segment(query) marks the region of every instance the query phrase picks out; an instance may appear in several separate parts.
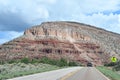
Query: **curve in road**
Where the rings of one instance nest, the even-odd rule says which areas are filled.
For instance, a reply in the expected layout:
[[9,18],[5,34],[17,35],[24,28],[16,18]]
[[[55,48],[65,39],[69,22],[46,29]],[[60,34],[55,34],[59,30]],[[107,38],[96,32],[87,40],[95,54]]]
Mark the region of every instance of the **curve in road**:
[[[95,68],[93,67],[86,67],[84,68],[83,68],[72,75],[70,76],[67,75],[61,78],[60,80],[111,80],[105,76],[99,71]],[[67,76],[68,76],[68,77],[67,78]]]

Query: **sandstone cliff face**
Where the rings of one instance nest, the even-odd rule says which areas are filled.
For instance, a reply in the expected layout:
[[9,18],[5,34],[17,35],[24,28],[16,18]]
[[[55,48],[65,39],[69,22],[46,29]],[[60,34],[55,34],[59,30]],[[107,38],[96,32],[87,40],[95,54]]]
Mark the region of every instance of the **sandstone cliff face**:
[[79,29],[75,27],[64,23],[64,25],[62,22],[61,26],[59,23],[59,25],[56,23],[51,23],[47,22],[49,23],[44,23],[39,26],[35,27],[32,28],[25,31],[24,35],[27,35],[25,36],[30,38],[28,39],[34,40],[38,40],[42,38],[48,37],[59,40],[69,40],[70,38],[75,40],[74,41],[84,40],[87,41],[88,40],[89,42],[90,38],[90,37],[86,35],[80,33]]
[[45,56],[56,59],[60,59],[62,57],[66,58],[68,60],[72,60],[86,64],[87,62],[91,62],[96,65],[101,65],[107,62],[109,62],[110,56],[117,56],[119,59],[119,55],[118,53],[120,50],[120,35],[105,31],[106,30],[96,28],[89,25],[82,24],[74,22],[45,22],[40,25],[32,27],[33,28],[27,29],[24,33],[24,35],[18,38],[11,41],[0,46],[0,60],[5,60],[18,59],[26,57],[33,58],[37,58],[37,59],[42,57]]

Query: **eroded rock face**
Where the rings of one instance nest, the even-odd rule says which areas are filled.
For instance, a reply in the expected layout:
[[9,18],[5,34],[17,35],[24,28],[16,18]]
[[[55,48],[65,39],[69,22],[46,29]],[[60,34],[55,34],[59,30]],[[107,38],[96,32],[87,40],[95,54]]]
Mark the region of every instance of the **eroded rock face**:
[[72,25],[63,24],[59,25],[56,23],[44,23],[40,25],[41,26],[34,27],[25,31],[24,36],[25,34],[28,38],[29,36],[29,39],[35,40],[39,40],[41,38],[49,37],[54,39],[61,40],[66,40],[73,39],[75,41],[83,40],[88,41],[90,40],[90,37],[87,35],[81,34],[78,28],[74,27],[70,26]]
[[[110,55],[113,53],[107,52],[109,51],[105,49],[107,45],[109,47],[106,48],[110,50],[112,48],[108,45],[110,44],[106,44],[107,41],[117,43],[115,44],[120,44],[116,42],[114,42],[113,40],[117,38],[117,40],[120,39],[120,35],[111,33],[104,30],[95,28],[96,27],[91,27],[88,25],[78,23],[70,22],[48,22],[44,23],[41,23],[43,24],[31,28],[26,30],[24,33],[24,35],[14,40],[4,44],[0,46],[0,60],[5,60],[18,59],[26,57],[33,58],[37,58],[37,59],[42,57],[45,56],[55,59],[59,59],[63,57],[67,59],[68,60],[73,60],[82,63],[86,64],[87,62],[91,62],[96,65],[101,65],[109,61]],[[111,40],[106,40],[109,38]],[[101,38],[103,39],[101,42]],[[119,51],[117,47],[116,49]],[[113,51],[115,50],[114,48]],[[104,45],[105,43],[106,45]],[[112,45],[111,43],[110,45]],[[114,36],[115,35],[117,36]],[[104,37],[105,36],[107,37]]]

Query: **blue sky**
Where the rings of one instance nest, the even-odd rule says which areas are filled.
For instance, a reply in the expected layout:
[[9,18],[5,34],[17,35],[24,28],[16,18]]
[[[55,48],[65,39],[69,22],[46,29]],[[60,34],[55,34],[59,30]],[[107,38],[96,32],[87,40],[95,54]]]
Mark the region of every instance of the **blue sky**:
[[13,39],[23,34],[24,30],[34,25],[40,24],[41,22],[48,21],[75,21],[92,25],[103,28],[110,31],[118,33],[120,33],[120,0],[0,0],[0,44],[1,44],[8,41]]

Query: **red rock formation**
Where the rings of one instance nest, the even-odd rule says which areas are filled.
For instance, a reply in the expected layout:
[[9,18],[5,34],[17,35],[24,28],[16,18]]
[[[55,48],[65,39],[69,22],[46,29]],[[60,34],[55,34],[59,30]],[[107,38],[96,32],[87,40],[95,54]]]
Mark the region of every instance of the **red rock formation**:
[[[107,32],[104,30],[95,28],[88,25],[78,23],[70,22],[47,22],[46,23],[42,23],[42,24],[31,28],[26,30],[24,33],[24,35],[14,40],[4,44],[0,46],[0,60],[21,59],[20,58],[26,57],[33,58],[41,58],[42,56],[46,56],[52,58],[59,59],[62,57],[66,58],[68,60],[72,60],[77,61],[83,63],[92,62],[93,64],[100,65],[106,62],[110,62],[109,61],[110,56],[108,55],[113,53],[110,53],[105,49],[107,45],[109,47],[107,48],[112,48],[105,42],[109,41],[112,42],[112,39],[111,41],[106,39],[110,38],[111,36],[108,37],[107,35],[115,35],[115,34],[108,32]],[[98,31],[102,32],[102,35],[98,35]],[[120,35],[116,35],[118,36],[116,37],[120,39]],[[106,34],[103,33],[108,33]],[[100,40],[103,39],[102,41]],[[104,45],[105,43],[106,45]],[[105,36],[107,37],[104,37]],[[113,50],[114,52],[114,49]]]

